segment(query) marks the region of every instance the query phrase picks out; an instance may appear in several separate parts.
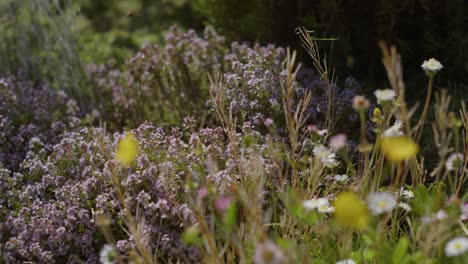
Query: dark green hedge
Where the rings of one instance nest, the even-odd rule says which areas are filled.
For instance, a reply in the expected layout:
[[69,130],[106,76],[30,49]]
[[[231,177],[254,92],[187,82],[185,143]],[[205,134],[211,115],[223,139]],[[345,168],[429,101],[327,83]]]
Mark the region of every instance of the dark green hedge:
[[[442,1],[437,0],[291,0],[196,0],[197,9],[204,14],[208,22],[215,25],[218,30],[234,39],[276,43],[296,47],[300,45],[298,38],[294,33],[295,27],[304,26],[314,31],[317,37],[340,37],[332,45],[333,62],[339,73],[349,73],[364,79],[373,84],[383,84],[385,76],[381,62],[377,43],[380,39],[396,45],[403,56],[406,75],[410,85],[422,83],[424,77],[419,70],[423,60],[430,57],[436,57],[446,66],[440,78],[446,81],[450,80],[453,86],[464,90],[460,83],[468,84],[468,2],[461,0]],[[330,42],[323,42],[326,48],[330,48]],[[413,96],[418,96],[417,90]]]

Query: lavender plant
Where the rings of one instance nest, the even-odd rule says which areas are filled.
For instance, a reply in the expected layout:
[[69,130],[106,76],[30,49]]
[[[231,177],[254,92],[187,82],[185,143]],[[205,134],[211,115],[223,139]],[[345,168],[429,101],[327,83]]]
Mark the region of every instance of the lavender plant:
[[[129,207],[132,215],[137,215],[141,225],[143,242],[150,247],[156,259],[172,259],[189,263],[201,259],[199,250],[182,242],[181,233],[195,222],[193,211],[188,205],[189,197],[195,197],[198,189],[209,185],[217,196],[228,195],[228,187],[238,180],[240,161],[234,158],[236,148],[226,142],[222,130],[218,128],[193,131],[193,121],[188,120],[185,130],[175,128],[168,134],[146,122],[132,132],[139,141],[139,157],[130,167],[124,166],[113,158],[107,159],[107,150],[112,152],[116,144],[124,135],[116,133],[113,137],[106,136],[101,129],[85,129],[65,134],[60,142],[53,146],[50,156],[43,152],[31,155],[22,164],[23,172],[11,176],[7,169],[2,169],[0,202],[2,209],[0,230],[1,234],[0,253],[5,262],[24,260],[52,263],[62,259],[70,263],[83,260],[89,263],[96,263],[100,249],[106,241],[98,229],[96,217],[102,215],[109,216],[111,229],[119,254],[130,257],[130,252],[135,249],[135,240],[124,231],[124,217]],[[120,203],[111,180],[113,176],[117,176],[125,195],[125,207]],[[257,153],[246,149],[244,159]],[[186,182],[192,183],[190,189]]]
[[[147,45],[126,62],[125,67],[119,67],[112,62],[105,65],[88,65],[87,74],[99,98],[92,115],[107,122],[112,129],[128,126],[137,126],[147,119],[162,125],[180,124],[185,116],[195,116],[199,124],[216,124],[214,104],[209,97],[208,75],[214,75],[217,71],[223,74],[227,112],[231,112],[239,124],[248,121],[257,126],[262,124],[266,118],[271,118],[280,128],[284,121],[281,103],[281,84],[284,80],[282,69],[286,54],[285,48],[272,45],[262,46],[258,44],[251,46],[245,43],[234,42],[227,46],[223,37],[219,35],[210,27],[206,28],[203,36],[199,36],[192,30],[185,32],[173,26],[165,38],[165,46]],[[307,110],[309,122],[324,127],[323,117],[326,107],[328,93],[324,92],[324,81],[311,69],[302,69],[298,75],[294,101],[298,102],[305,92],[310,90],[314,95]],[[347,122],[338,121],[335,123],[357,124],[358,117],[349,107],[353,96],[359,91],[360,85],[352,77],[345,80],[343,89],[332,85],[333,94],[334,117],[348,116]],[[344,126],[338,129],[352,130]],[[294,105],[290,111],[294,111]]]
[[67,97],[64,92],[60,92],[52,91],[47,87],[40,85],[35,85],[29,82],[18,81],[13,78],[2,78],[0,81],[0,128],[1,132],[0,137],[0,161],[5,168],[16,171],[29,152],[38,152],[47,153],[51,151],[53,145],[59,142],[62,133],[68,130],[75,128],[81,121],[74,116],[78,109],[75,102]]
[[89,65],[87,71],[92,85],[102,98],[95,107],[101,118],[117,128],[127,125],[138,126],[146,120],[156,121],[162,125],[173,124],[180,124],[185,116],[198,116],[202,122],[208,113],[204,105],[208,96],[207,83],[207,73],[223,69],[223,57],[227,50],[224,45],[224,37],[220,36],[210,26],[205,29],[203,37],[198,36],[193,29],[185,32],[173,26],[165,37],[165,46],[152,45],[148,44],[127,61],[124,69],[117,69],[109,65]]

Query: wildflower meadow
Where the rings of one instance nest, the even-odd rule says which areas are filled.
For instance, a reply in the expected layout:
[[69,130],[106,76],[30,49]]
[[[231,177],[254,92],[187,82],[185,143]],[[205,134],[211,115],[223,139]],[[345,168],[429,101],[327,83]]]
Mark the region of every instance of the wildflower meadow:
[[[89,1],[17,0],[0,3],[0,34],[6,37],[0,47],[0,105],[0,263],[200,263],[287,264],[291,263],[344,264],[368,263],[399,264],[425,263],[430,264],[468,263],[468,137],[468,80],[452,79],[460,66],[442,52],[429,52],[417,61],[405,59],[409,47],[384,38],[374,41],[375,49],[368,51],[380,59],[374,66],[382,81],[378,85],[362,71],[343,70],[341,61],[361,63],[364,59],[341,56],[344,42],[354,43],[352,39],[324,36],[312,26],[297,26],[288,32],[299,45],[286,45],[280,41],[262,41],[263,31],[250,31],[249,18],[238,17],[239,28],[232,28],[231,20],[220,20],[219,12],[229,5],[230,1],[154,1],[107,1],[102,5]],[[150,14],[164,21],[162,30],[140,25],[152,22]],[[282,1],[264,1],[265,10]],[[252,11],[262,1],[252,1]],[[100,10],[99,19],[93,16],[93,10]],[[318,14],[299,19],[318,19]],[[238,39],[253,35],[259,39]],[[130,33],[124,27],[139,29]]]

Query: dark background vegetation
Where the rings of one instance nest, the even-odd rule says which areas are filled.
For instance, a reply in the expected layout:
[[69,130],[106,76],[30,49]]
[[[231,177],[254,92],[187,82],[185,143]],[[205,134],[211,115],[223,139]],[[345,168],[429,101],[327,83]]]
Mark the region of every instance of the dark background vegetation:
[[[112,57],[123,62],[146,41],[160,42],[163,34],[172,24],[201,31],[206,24],[214,25],[217,30],[232,40],[268,43],[291,47],[301,51],[300,42],[295,30],[299,25],[314,31],[315,37],[330,38],[339,38],[334,41],[321,41],[323,49],[328,55],[340,80],[351,74],[363,82],[368,91],[386,87],[386,76],[380,60],[381,54],[376,44],[380,40],[396,45],[402,54],[410,102],[425,95],[425,77],[421,72],[420,66],[423,60],[434,56],[446,66],[437,79],[437,86],[448,88],[456,98],[465,97],[468,92],[468,3],[462,0],[443,1],[439,0],[291,0],[80,0],[41,0],[2,0],[0,4],[0,31],[3,40],[0,45],[1,75],[20,73],[34,79],[52,79],[62,87],[83,87],[80,78],[80,63],[103,63]],[[300,59],[307,63],[307,56],[302,52]]]

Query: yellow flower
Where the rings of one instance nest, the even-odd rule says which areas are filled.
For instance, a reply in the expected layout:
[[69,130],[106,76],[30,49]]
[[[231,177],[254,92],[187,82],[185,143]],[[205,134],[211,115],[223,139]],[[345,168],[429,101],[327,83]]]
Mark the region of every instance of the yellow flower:
[[116,159],[125,165],[128,166],[135,160],[138,155],[138,143],[134,135],[132,134],[128,134],[120,140],[117,147],[116,155]]
[[382,111],[377,107],[375,109],[374,107],[373,114],[375,117],[380,117],[382,115]]
[[407,160],[415,156],[419,151],[419,147],[410,137],[404,136],[398,136],[396,137],[383,137],[381,144],[381,150],[387,159],[393,162],[395,162]]
[[349,192],[346,192],[339,194],[334,202],[335,212],[334,216],[337,223],[344,227],[348,228],[357,229],[362,229],[366,227],[369,221],[369,212],[365,204],[355,193]]

